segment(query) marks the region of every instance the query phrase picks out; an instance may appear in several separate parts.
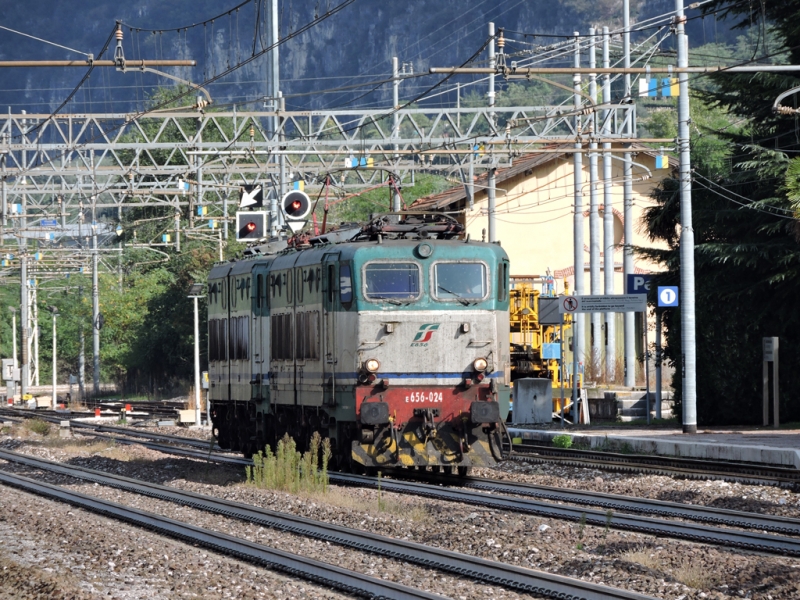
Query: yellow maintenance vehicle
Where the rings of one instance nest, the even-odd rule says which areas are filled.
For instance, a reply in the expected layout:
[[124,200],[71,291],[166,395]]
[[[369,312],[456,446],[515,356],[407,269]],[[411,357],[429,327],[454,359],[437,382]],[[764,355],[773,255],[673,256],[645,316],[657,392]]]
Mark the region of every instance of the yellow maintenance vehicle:
[[[558,306],[559,298],[555,292],[555,279],[550,274],[543,276],[511,276],[510,303],[510,338],[511,380],[527,377],[546,378],[552,380],[554,412],[561,411],[562,388],[567,388],[567,399],[572,386],[572,316],[559,314]],[[568,288],[565,280],[563,293],[568,294]],[[563,355],[564,361],[558,359]]]

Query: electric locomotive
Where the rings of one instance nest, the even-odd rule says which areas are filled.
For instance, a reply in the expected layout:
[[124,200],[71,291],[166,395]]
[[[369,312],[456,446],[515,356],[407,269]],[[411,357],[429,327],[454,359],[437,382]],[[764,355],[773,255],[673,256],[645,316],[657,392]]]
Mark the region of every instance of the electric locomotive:
[[449,467],[464,474],[470,466],[491,466],[502,458],[501,448],[510,395],[509,338],[509,260],[500,245],[460,239],[464,227],[448,216],[403,214],[378,217],[362,227],[252,247],[242,259],[214,265],[208,280],[210,412],[214,434],[220,446],[250,455],[288,434],[304,449],[315,431],[329,438],[339,467],[358,470],[395,467]]

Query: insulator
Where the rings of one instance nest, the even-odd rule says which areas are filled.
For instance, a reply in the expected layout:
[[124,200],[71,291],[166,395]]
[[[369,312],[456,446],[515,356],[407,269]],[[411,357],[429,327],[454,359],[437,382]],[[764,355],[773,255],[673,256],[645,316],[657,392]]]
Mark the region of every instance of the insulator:
[[115,37],[117,41],[122,41],[123,39],[123,33],[122,28],[118,26],[118,27],[115,32]]
[[504,33],[502,29],[500,29],[497,41],[497,46],[500,50],[501,52],[505,45],[505,42]]

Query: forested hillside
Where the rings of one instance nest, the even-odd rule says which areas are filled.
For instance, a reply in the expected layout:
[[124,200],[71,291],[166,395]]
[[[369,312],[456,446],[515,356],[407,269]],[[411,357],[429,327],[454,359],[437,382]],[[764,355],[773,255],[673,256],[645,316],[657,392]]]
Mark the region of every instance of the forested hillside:
[[[506,29],[520,43],[507,47],[506,52],[522,51],[553,42],[547,35],[570,35],[575,31],[586,33],[590,25],[620,27],[622,0],[557,0],[511,0],[497,3],[484,0],[356,0],[350,7],[281,45],[281,86],[289,108],[327,108],[390,102],[391,86],[351,89],[334,94],[309,93],[383,78],[391,72],[391,56],[396,56],[416,73],[426,72],[430,66],[458,65],[470,57],[486,41],[488,21]],[[125,23],[123,47],[127,58],[184,58],[197,60],[198,66],[170,71],[194,82],[205,81],[263,49],[265,0],[250,2],[226,15],[238,2],[216,2],[209,0],[143,0],[127,3],[105,0],[63,2],[44,0],[36,3],[4,3],[0,24],[98,57],[118,19]],[[86,69],[0,69],[0,106],[16,111],[47,112],[59,106],[83,75]],[[144,107],[150,87],[172,83],[148,74],[97,69],[68,106],[74,112],[112,112]],[[216,102],[252,100],[265,94],[266,61],[261,57],[209,87]],[[80,54],[0,29],[0,59],[82,59]],[[280,36],[288,37],[342,0],[284,0],[279,3]],[[710,42],[731,42],[735,37],[712,18],[690,21],[689,29],[694,45]],[[632,2],[633,22],[673,10],[674,2]],[[402,87],[406,98],[417,90],[412,81]],[[221,14],[215,21],[176,31],[169,30],[199,23]],[[113,40],[104,57],[114,56]]]

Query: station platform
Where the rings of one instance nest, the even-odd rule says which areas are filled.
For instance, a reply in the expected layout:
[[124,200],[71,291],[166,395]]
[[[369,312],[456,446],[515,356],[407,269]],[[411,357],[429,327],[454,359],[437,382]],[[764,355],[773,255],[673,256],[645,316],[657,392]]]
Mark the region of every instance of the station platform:
[[561,428],[555,424],[552,428],[535,429],[511,424],[508,428],[512,438],[519,438],[530,443],[547,443],[557,435],[568,434],[573,438],[573,444],[597,449],[702,459],[764,464],[800,469],[800,429],[746,428],[702,428],[695,434],[684,434],[680,429],[612,428]]

